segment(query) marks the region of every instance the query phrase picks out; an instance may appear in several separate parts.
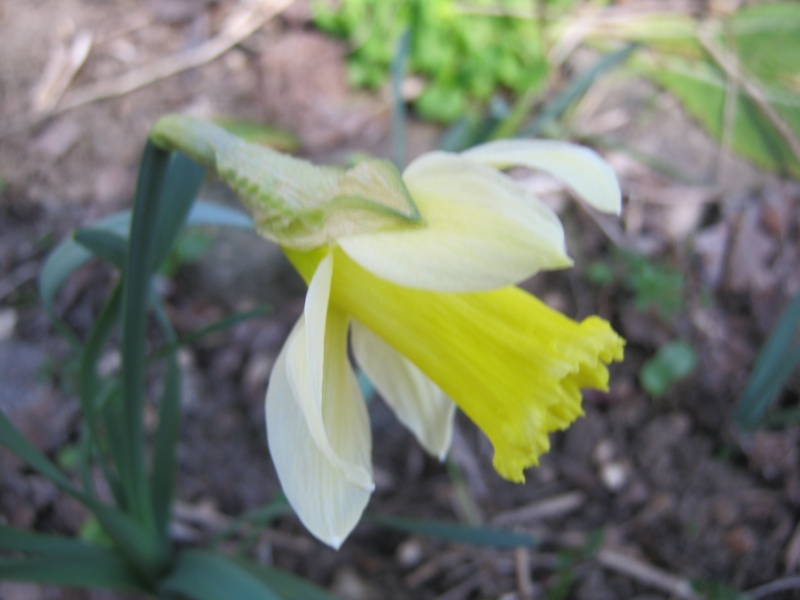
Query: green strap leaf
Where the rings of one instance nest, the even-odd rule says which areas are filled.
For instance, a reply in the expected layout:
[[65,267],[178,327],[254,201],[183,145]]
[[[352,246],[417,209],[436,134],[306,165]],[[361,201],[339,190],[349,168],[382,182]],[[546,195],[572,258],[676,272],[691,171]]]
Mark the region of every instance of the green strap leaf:
[[[179,431],[180,417],[181,375],[175,350],[167,354],[167,368],[164,380],[164,387],[160,404],[158,425],[154,436],[151,469],[151,487],[153,498],[153,506],[157,529],[163,537],[164,543],[168,543],[169,527],[175,484],[175,475],[177,466],[176,449]],[[169,344],[173,345],[176,341],[177,337],[159,299],[155,297],[153,303],[154,311]]]
[[749,431],[760,425],[767,410],[794,371],[800,364],[800,341],[797,336],[800,331],[800,294],[799,292],[785,309],[759,353],[737,407],[736,418],[739,427]]
[[232,559],[238,566],[265,583],[278,594],[282,600],[336,600],[336,597],[330,594],[321,588],[303,579],[283,570],[272,567],[268,567],[243,559]]
[[34,556],[23,558],[0,558],[0,580],[7,580],[64,586],[113,589],[123,591],[147,593],[148,588],[130,567],[124,558],[112,551],[98,548],[89,556],[84,553]]
[[530,535],[488,527],[463,525],[438,521],[374,515],[369,515],[365,517],[371,522],[404,532],[422,535],[450,542],[466,544],[476,546],[487,546],[497,548],[536,547],[538,540]]
[[90,251],[93,256],[103,259],[111,264],[121,270],[124,266],[126,257],[127,247],[126,240],[124,236],[99,228],[80,228],[75,231],[73,236],[76,242],[80,244]]
[[32,468],[52,481],[63,491],[79,501],[95,514],[104,529],[115,542],[121,551],[139,568],[140,572],[153,576],[158,572],[164,559],[151,536],[147,535],[139,523],[120,511],[105,504],[75,487],[60,470],[26,439],[0,409],[0,443]]
[[107,549],[95,545],[65,537],[43,534],[14,528],[0,524],[0,550],[34,553],[55,556],[72,555],[89,557]]
[[122,316],[121,369],[122,389],[123,457],[118,467],[130,509],[148,531],[156,532],[144,462],[145,458],[143,413],[145,385],[147,312],[151,278],[155,261],[156,227],[159,215],[159,200],[169,166],[169,154],[148,142],[145,147],[140,167],[135,200],[131,221],[129,243],[122,283],[123,305]]
[[239,600],[281,600],[279,596],[261,579],[227,558],[213,553],[201,551],[188,551],[181,554],[172,573],[163,580],[159,587],[160,594],[169,593],[178,593],[186,595],[197,600],[218,600],[228,598]]
[[151,270],[155,272],[166,259],[179,233],[186,223],[191,208],[198,195],[203,182],[205,171],[202,167],[180,152],[174,152],[170,158],[167,175],[159,196],[157,221],[154,244],[154,262]]
[[[82,413],[86,421],[88,440],[87,452],[93,444],[100,450],[103,438],[100,433],[100,415],[101,407],[98,403],[110,393],[109,382],[100,380],[96,370],[104,346],[119,320],[121,308],[121,287],[118,283],[100,315],[97,319],[81,353],[78,378],[78,392]],[[117,495],[119,491],[119,483],[100,451],[99,457],[106,479],[114,492],[118,502],[122,500]],[[116,439],[112,436],[105,438],[112,451],[112,456],[118,461],[121,457],[113,452],[117,449]]]

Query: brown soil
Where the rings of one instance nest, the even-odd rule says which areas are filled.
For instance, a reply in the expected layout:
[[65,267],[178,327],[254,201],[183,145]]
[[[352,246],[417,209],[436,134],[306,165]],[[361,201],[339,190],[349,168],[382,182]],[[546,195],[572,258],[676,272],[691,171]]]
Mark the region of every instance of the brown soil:
[[[644,168],[622,154],[609,154],[629,198],[621,227],[606,224],[628,245],[666,262],[683,275],[686,288],[675,318],[635,307],[635,296],[618,281],[599,288],[587,282],[585,269],[596,258],[610,256],[612,243],[595,220],[569,203],[559,202],[577,268],[534,278],[526,287],[573,318],[599,312],[628,340],[625,362],[613,368],[611,392],[586,394],[586,416],[553,440],[553,448],[523,486],[502,481],[491,469],[491,446],[467,419],[460,419],[449,468],[427,457],[378,399],[371,403],[377,490],[369,506],[370,513],[455,521],[476,520],[534,534],[543,541],[535,550],[488,550],[405,535],[363,522],[338,553],[312,540],[292,515],[256,537],[253,556],[303,576],[347,599],[671,598],[687,580],[746,590],[795,574],[800,566],[800,477],[797,424],[745,435],[735,430],[732,414],[756,354],[787,300],[800,288],[800,185],[766,176],[728,156],[725,171],[709,175],[718,155],[713,144],[654,89],[634,83],[627,89],[609,75],[605,102],[620,106],[632,116],[618,134],[666,157],[705,185],[690,188]],[[79,429],[78,403],[69,384],[69,353],[38,303],[35,278],[48,251],[73,228],[130,206],[138,157],[150,126],[162,114],[179,111],[269,122],[296,134],[303,154],[321,162],[342,163],[355,150],[386,156],[390,149],[388,95],[355,93],[345,87],[342,46],[313,31],[305,2],[298,2],[220,58],[133,91],[44,118],[33,113],[37,92],[57,54],[78,47],[81,35],[92,34],[88,57],[64,87],[61,106],[92,82],[103,81],[208,41],[237,4],[231,0],[98,1],[88,0],[31,0],[0,3],[0,205],[0,405],[39,448],[57,458],[75,442]],[[304,287],[275,249],[254,236],[225,232],[202,262],[182,268],[161,290],[179,331],[186,332],[234,310],[269,301],[271,313],[206,339],[181,353],[185,373],[176,538],[185,545],[199,544],[226,518],[264,504],[279,490],[265,444],[263,398],[270,369],[302,306]],[[13,526],[71,534],[83,526],[87,513],[4,451],[0,451],[0,519]],[[691,342],[699,358],[695,372],[656,401],[643,392],[637,376],[642,365],[666,341],[678,338]],[[84,336],[107,295],[114,273],[93,263],[72,276],[59,297],[59,313]],[[72,591],[2,582],[2,600],[120,597],[104,592]],[[411,156],[436,146],[439,130],[413,122],[408,134]],[[636,112],[645,101],[663,111],[664,119],[637,120]],[[780,400],[786,406],[798,403],[797,378]],[[588,127],[603,108],[579,115],[576,127]],[[57,85],[42,100],[58,107]],[[205,194],[229,200],[224,191],[212,186]],[[799,598],[786,590],[768,598]]]

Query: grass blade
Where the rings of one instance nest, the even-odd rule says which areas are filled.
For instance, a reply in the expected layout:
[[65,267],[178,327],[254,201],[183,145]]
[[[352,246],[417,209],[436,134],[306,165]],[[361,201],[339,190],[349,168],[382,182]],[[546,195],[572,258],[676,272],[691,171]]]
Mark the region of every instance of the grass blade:
[[476,546],[487,546],[497,548],[533,547],[539,543],[536,539],[529,535],[489,527],[473,526],[429,520],[422,520],[387,516],[369,515],[367,518],[370,522],[408,533],[418,534],[454,543],[461,543]]
[[53,556],[78,555],[89,557],[97,553],[98,549],[105,551],[105,549],[95,545],[69,538],[38,533],[17,529],[0,524],[0,550],[34,553]]
[[402,91],[402,85],[410,50],[411,34],[410,29],[406,28],[401,35],[397,43],[395,54],[391,64],[392,98],[392,123],[391,136],[394,160],[395,166],[402,171],[407,161],[406,150],[406,111]]
[[336,597],[317,586],[310,583],[303,579],[283,570],[272,567],[267,567],[245,559],[231,559],[240,567],[266,584],[277,593],[282,600],[336,600]]
[[177,152],[172,154],[158,202],[158,213],[154,244],[154,262],[152,266],[152,271],[156,270],[166,259],[180,231],[185,224],[191,208],[198,194],[203,182],[205,169],[181,153]]
[[[168,543],[168,530],[175,485],[176,457],[176,448],[179,431],[181,388],[181,375],[175,350],[167,353],[167,368],[164,380],[164,387],[160,404],[158,424],[154,436],[151,469],[151,487],[153,498],[153,508],[157,528],[165,543]],[[174,345],[177,337],[157,296],[153,301],[154,312],[170,346]]]
[[744,430],[752,430],[760,424],[768,408],[800,362],[800,342],[797,338],[800,330],[800,294],[799,292],[785,309],[759,353],[739,402],[736,413],[737,424]]
[[120,476],[126,491],[130,509],[148,531],[154,532],[154,522],[144,462],[145,456],[143,414],[145,388],[147,311],[155,252],[156,228],[159,211],[159,200],[169,163],[169,155],[148,141],[141,162],[129,238],[129,245],[123,277],[122,343],[121,348],[122,361],[121,379],[124,383],[122,390],[122,435],[123,462],[119,466]]
[[536,137],[552,123],[560,118],[573,103],[585,94],[599,76],[623,62],[642,45],[635,43],[631,43],[602,57],[593,66],[571,82],[563,91],[544,107],[539,115],[532,124],[522,129],[519,134],[520,137]]
[[0,559],[0,580],[10,580],[52,585],[93,588],[105,588],[123,591],[147,593],[149,589],[137,576],[123,557],[110,550],[95,551],[90,558],[84,554],[49,556],[36,556],[24,558],[10,558]]

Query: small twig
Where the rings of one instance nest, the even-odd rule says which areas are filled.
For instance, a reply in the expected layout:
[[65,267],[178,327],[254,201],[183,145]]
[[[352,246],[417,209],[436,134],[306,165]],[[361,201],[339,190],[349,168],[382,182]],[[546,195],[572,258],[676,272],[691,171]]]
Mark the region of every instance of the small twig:
[[787,545],[784,556],[784,561],[787,571],[795,571],[800,564],[800,523],[798,523],[793,532]]
[[0,300],[11,294],[26,282],[36,277],[39,271],[39,266],[34,262],[28,262],[19,266],[6,277],[0,284]]
[[782,591],[795,590],[800,589],[800,576],[789,576],[757,587],[745,592],[745,595],[752,600],[757,600]]
[[502,513],[491,520],[493,524],[499,526],[506,526],[525,523],[532,521],[562,516],[581,507],[585,501],[585,495],[579,492],[569,492]]
[[295,0],[254,0],[230,15],[226,20],[217,36],[198,46],[179,53],[167,56],[162,59],[114,78],[91,83],[76,89],[60,104],[49,111],[29,117],[27,126],[42,120],[100,100],[121,96],[189,69],[199,67],[219,57],[259,29],[266,23],[289,6]]
[[521,547],[514,549],[514,561],[516,576],[517,593],[518,600],[533,600],[534,596],[534,586],[531,577],[530,560],[530,556],[528,548]]
[[787,144],[797,159],[800,160],[800,142],[790,127],[773,107],[760,85],[745,75],[736,59],[717,45],[711,34],[712,23],[708,23],[698,29],[698,38],[703,46],[731,79],[741,86],[765,116],[776,129]]
[[671,574],[663,570],[611,549],[605,548],[598,551],[597,560],[602,566],[638,580],[643,583],[662,590],[679,598],[687,600],[699,600],[700,596],[693,590],[691,583],[687,580]]
[[86,61],[93,44],[93,35],[87,31],[79,31],[68,45],[58,46],[48,62],[43,74],[32,93],[32,104],[34,113],[46,113],[52,110],[59,102],[75,76]]

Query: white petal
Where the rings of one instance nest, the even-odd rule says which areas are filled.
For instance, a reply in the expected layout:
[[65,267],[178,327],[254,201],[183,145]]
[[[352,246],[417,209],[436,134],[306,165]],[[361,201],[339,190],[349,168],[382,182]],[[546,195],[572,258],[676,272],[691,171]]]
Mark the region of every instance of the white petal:
[[423,227],[374,232],[339,238],[340,247],[356,262],[376,275],[399,285],[423,289],[458,292],[496,289],[522,281],[542,269],[562,268],[572,264],[565,250],[563,227],[553,211],[511,179],[494,169],[460,156],[438,152],[427,154],[413,162],[403,174],[404,181],[425,222]]
[[505,168],[513,166],[523,166],[547,172],[562,180],[581,198],[596,209],[606,213],[619,214],[621,210],[621,193],[616,175],[608,163],[591,149],[565,142],[548,140],[527,140],[518,139],[496,141],[478,146],[463,153],[463,156],[497,168]]
[[[303,359],[306,355],[306,329],[303,317],[299,320],[278,358],[270,379],[266,400],[266,417],[269,447],[283,490],[299,518],[312,534],[337,549],[357,523],[369,499],[373,486],[371,482],[371,435],[366,407],[346,355],[347,316],[331,309],[325,338],[326,346],[324,369],[325,393],[320,407],[310,396],[309,370]],[[321,434],[311,422],[317,420],[325,424]],[[316,411],[320,413],[310,420],[308,415]]]
[[443,461],[451,444],[454,417],[456,405],[425,375],[412,363],[369,329],[356,321],[352,323],[352,341],[354,356],[386,402],[393,410],[399,419],[417,438],[426,451]]

